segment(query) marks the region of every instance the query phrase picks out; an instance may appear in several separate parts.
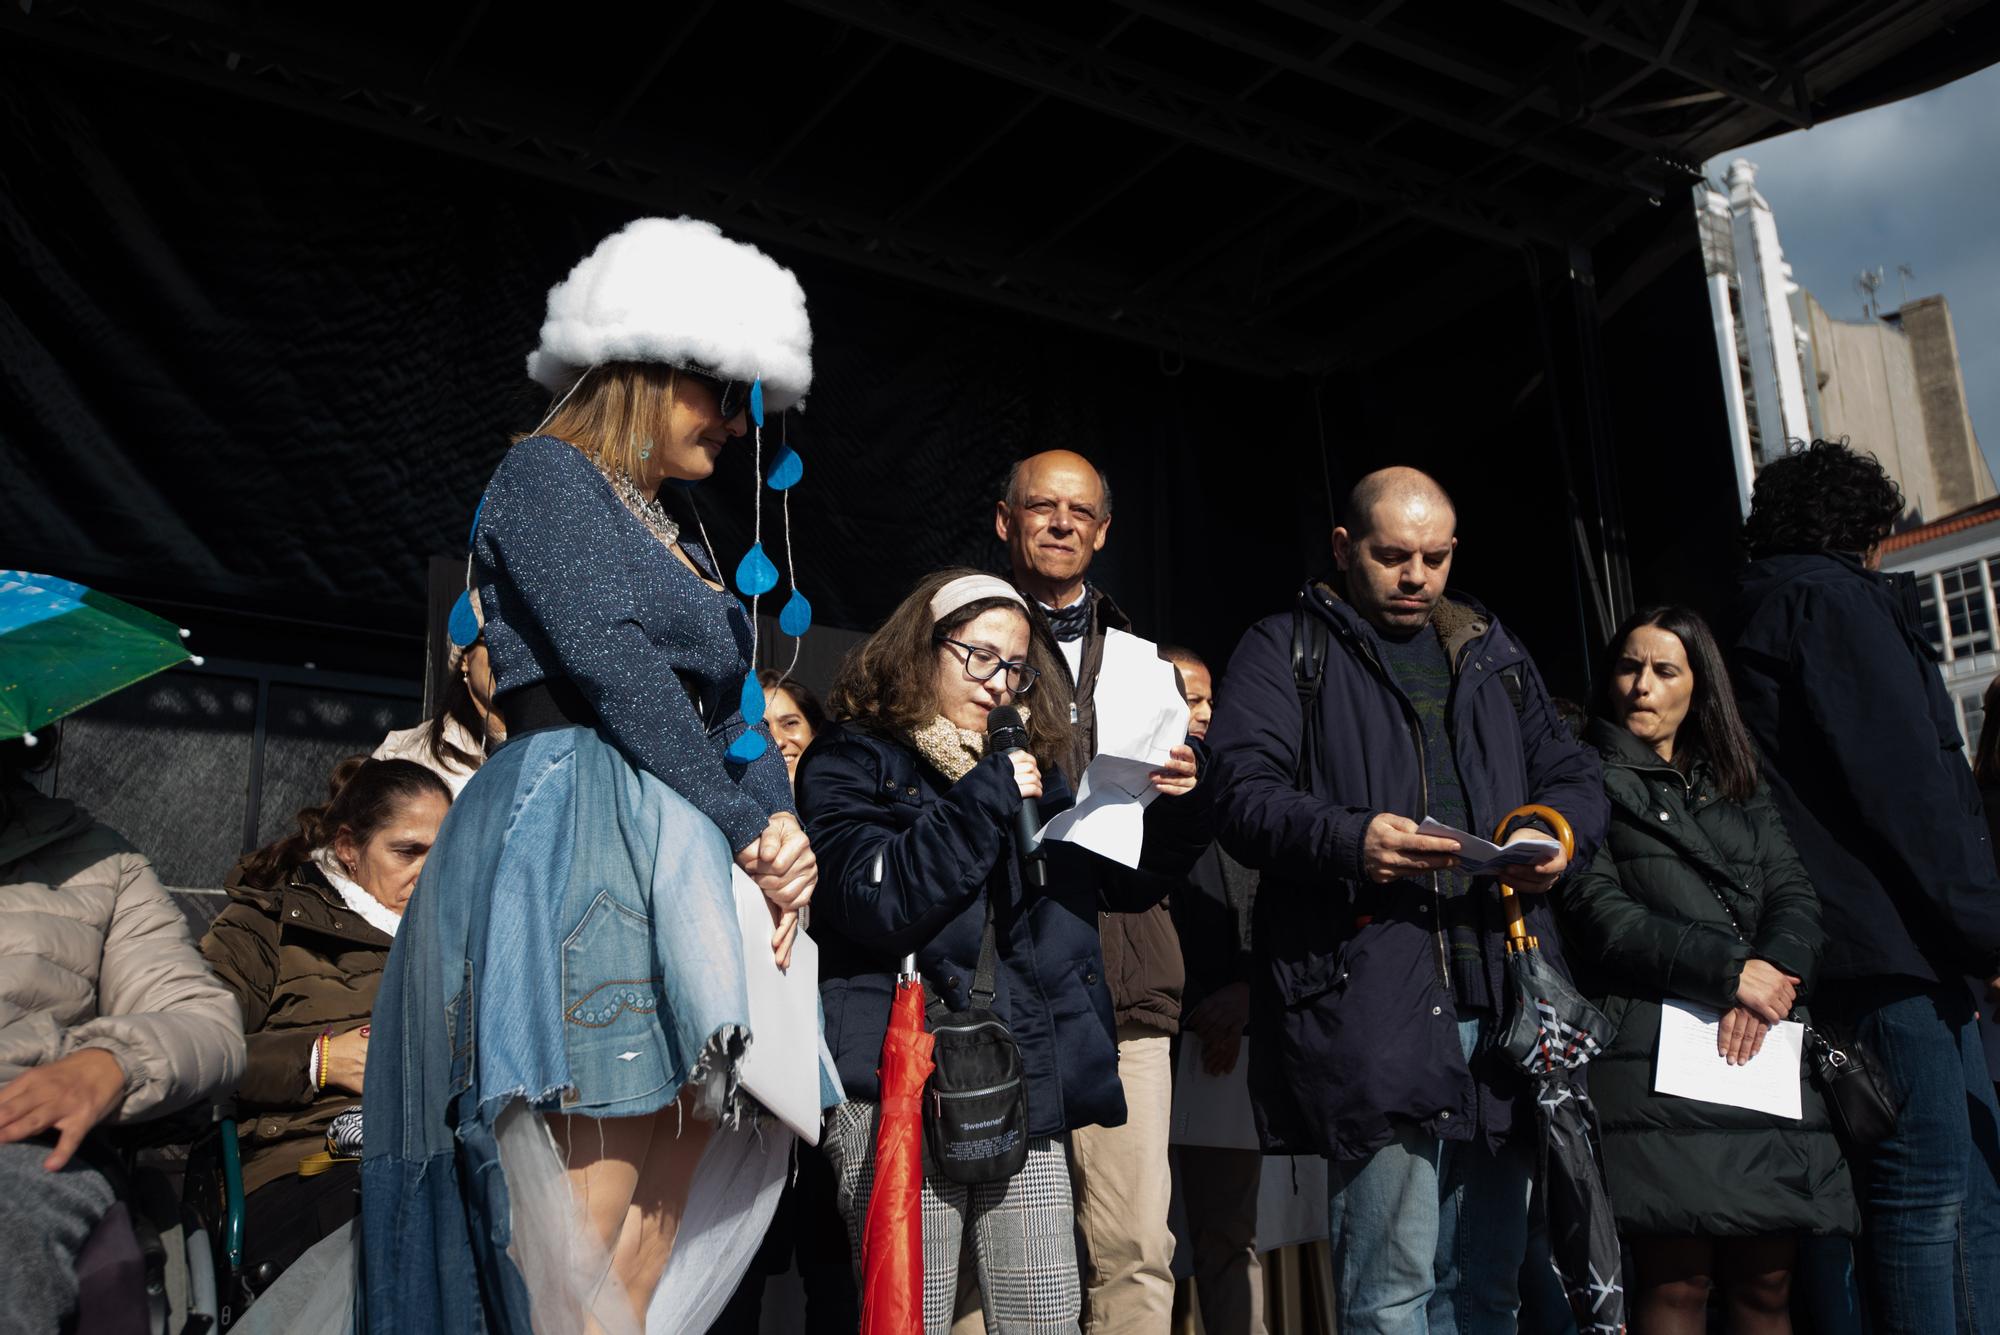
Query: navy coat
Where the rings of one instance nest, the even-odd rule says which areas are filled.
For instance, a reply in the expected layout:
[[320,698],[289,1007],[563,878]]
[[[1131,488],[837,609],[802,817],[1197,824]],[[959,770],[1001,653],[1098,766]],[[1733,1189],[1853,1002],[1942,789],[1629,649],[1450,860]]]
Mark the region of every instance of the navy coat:
[[[1307,614],[1326,624],[1331,638],[1320,683],[1318,760],[1304,792],[1295,784],[1304,720],[1292,670],[1293,613],[1267,617],[1245,633],[1230,662],[1210,736],[1219,837],[1233,857],[1263,873],[1255,907],[1250,1086],[1265,1152],[1322,1154],[1344,1162],[1363,1159],[1390,1141],[1393,1120],[1414,1122],[1441,1139],[1498,1142],[1511,1132],[1525,1087],[1510,1065],[1490,1050],[1464,1060],[1431,885],[1409,880],[1376,887],[1361,876],[1360,851],[1366,826],[1379,812],[1423,816],[1423,772],[1414,712],[1379,660],[1367,623],[1328,586],[1314,582],[1302,594]],[[1455,675],[1447,720],[1475,831],[1487,835],[1510,810],[1531,800],[1564,814],[1577,840],[1573,865],[1588,865],[1609,821],[1598,759],[1562,725],[1526,652],[1482,607],[1449,595],[1435,613]],[[1527,896],[1527,926],[1560,967],[1560,940],[1546,896]],[[1503,947],[1497,931],[1486,943],[1493,995],[1502,996]],[[1502,670],[1517,668],[1523,696],[1517,712]],[[1495,882],[1481,879],[1469,893],[1493,895]]]
[[[989,755],[953,784],[903,741],[848,724],[821,733],[799,762],[796,787],[800,813],[818,861],[821,878],[811,905],[811,933],[819,948],[827,1041],[849,1098],[879,1099],[878,1067],[900,958],[915,951],[928,996],[955,1010],[969,1007],[988,901],[993,905],[996,936],[996,1012],[1007,1020],[1019,1047],[1027,1082],[1030,1135],[1047,1138],[1081,1126],[1123,1124],[1126,1112],[1118,1070],[1113,1006],[1098,936],[1099,911],[1142,911],[1170,891],[1209,837],[1195,798],[1156,799],[1147,810],[1147,869],[1129,870],[1070,844],[1048,843],[1049,886],[1033,893],[1022,885],[1011,833],[1020,801],[1006,757]],[[1061,773],[1045,769],[1040,812],[1045,819],[1073,804]]]
[[1819,897],[1828,943],[1821,970],[1826,983],[1889,975],[1941,982],[1960,972],[1987,979],[2000,972],[2000,884],[1981,801],[1933,652],[1918,627],[1910,578],[1869,572],[1851,558],[1829,555],[1781,555],[1753,562],[1742,571],[1725,638],[1742,714],[1762,754],[1774,799]]

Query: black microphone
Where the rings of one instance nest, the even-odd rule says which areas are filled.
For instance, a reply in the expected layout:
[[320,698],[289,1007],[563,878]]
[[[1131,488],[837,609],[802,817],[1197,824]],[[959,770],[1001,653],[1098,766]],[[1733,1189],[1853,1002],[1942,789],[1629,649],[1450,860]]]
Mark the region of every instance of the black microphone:
[[[1041,824],[1036,799],[1024,796],[1016,816],[1016,834],[1024,881],[1038,889],[1047,885],[1047,868],[1038,833]],[[993,708],[988,715],[987,745],[989,752],[1011,753],[1028,749],[1029,739],[1019,711],[1011,706],[1001,705]]]

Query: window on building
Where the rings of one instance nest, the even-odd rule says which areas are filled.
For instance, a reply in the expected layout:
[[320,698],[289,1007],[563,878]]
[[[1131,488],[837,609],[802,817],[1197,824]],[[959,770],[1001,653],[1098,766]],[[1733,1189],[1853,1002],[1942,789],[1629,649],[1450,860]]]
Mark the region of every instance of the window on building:
[[1939,612],[1936,580],[1925,578],[1920,585],[1921,594],[1919,604],[1922,633],[1928,642],[1942,654],[1946,649]]
[[1986,583],[1986,563],[1975,562],[1939,572],[1937,585],[1943,596],[1943,609],[1949,628],[1951,657],[1956,658],[1992,651],[1993,637]]

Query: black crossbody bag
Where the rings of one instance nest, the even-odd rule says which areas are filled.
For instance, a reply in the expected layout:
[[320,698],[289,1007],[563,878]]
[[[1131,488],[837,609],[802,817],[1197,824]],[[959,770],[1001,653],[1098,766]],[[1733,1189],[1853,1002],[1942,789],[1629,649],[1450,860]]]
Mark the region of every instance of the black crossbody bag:
[[926,1151],[933,1167],[945,1180],[970,1185],[1006,1181],[1025,1167],[1029,1138],[1027,1096],[1018,1046],[1006,1024],[991,1008],[995,993],[995,929],[989,899],[977,969],[966,1011],[946,1012],[940,1000],[932,1002],[928,1017],[935,1067],[926,1087],[924,1129]]
[[1843,1028],[1817,1021],[1807,1026],[1806,1039],[1812,1076],[1824,1096],[1839,1137],[1850,1150],[1866,1149],[1880,1143],[1895,1129],[1900,1111],[1873,1056],[1861,1044],[1857,1036]]

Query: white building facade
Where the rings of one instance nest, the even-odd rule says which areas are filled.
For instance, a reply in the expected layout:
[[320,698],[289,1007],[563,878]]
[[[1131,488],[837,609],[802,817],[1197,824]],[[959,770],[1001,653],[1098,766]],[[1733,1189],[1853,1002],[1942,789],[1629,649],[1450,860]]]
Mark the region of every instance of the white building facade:
[[1984,692],[2000,669],[2000,553],[2000,502],[1991,501],[1967,511],[1890,537],[1883,545],[1882,566],[1885,571],[1907,572],[1917,579],[1923,632],[1942,659],[1939,667],[1952,698],[1969,757],[1976,746],[1984,716]]

